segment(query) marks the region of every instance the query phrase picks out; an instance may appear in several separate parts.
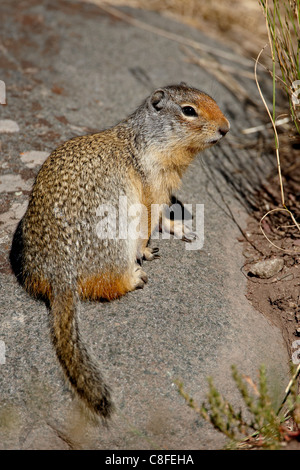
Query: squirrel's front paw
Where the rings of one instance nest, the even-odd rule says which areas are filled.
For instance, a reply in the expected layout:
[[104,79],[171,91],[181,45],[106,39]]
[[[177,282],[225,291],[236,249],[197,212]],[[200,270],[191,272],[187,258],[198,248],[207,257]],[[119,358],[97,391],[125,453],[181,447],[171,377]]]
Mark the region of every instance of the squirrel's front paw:
[[182,235],[181,240],[186,242],[190,243],[194,241],[198,238],[197,234],[195,232],[189,231],[189,230],[183,223],[183,230],[184,228]]
[[159,248],[155,247],[155,248],[146,247],[144,252],[143,254],[143,258],[148,261],[150,261],[157,258],[160,258],[160,255],[158,254]]
[[186,242],[190,243],[197,239],[197,234],[192,231],[190,226],[189,226],[185,224],[180,220],[175,220],[173,221],[172,221],[170,233],[174,234],[174,238],[180,239]]
[[158,254],[159,248],[155,247],[155,248],[146,247],[143,252],[138,252],[136,259],[138,264],[141,266],[142,266],[144,260],[150,261],[157,258],[160,258],[160,255]]

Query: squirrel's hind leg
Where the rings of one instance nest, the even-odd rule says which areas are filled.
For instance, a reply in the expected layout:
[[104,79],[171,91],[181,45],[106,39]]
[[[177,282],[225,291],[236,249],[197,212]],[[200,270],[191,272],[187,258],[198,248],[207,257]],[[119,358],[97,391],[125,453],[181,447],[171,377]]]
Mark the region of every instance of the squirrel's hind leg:
[[103,299],[112,300],[122,296],[129,292],[139,288],[143,288],[148,279],[146,274],[137,263],[134,263],[130,269],[129,269],[123,274],[103,273],[99,274],[82,276],[78,282],[78,292],[82,300],[98,300]]

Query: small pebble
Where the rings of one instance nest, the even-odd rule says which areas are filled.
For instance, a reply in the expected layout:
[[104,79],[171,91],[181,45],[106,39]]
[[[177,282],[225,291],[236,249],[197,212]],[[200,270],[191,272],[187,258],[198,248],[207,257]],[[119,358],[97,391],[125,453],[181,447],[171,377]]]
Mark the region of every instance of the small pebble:
[[249,270],[249,273],[260,278],[267,279],[272,277],[283,269],[284,264],[284,260],[281,258],[271,258],[273,259],[269,259],[261,261],[260,261],[252,265]]

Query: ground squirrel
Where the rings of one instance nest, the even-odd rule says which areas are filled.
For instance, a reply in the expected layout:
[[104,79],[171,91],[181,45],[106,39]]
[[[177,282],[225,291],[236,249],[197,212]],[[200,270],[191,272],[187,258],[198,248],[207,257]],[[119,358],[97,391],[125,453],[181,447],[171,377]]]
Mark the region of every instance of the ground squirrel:
[[[58,359],[70,383],[89,408],[102,417],[107,418],[113,410],[110,390],[105,384],[97,366],[88,353],[80,337],[77,314],[80,299],[114,299],[145,284],[147,277],[138,261],[142,259],[150,260],[157,256],[156,251],[147,245],[151,232],[160,220],[151,220],[151,210],[147,212],[147,235],[142,239],[127,238],[117,239],[99,237],[96,229],[98,220],[97,213],[99,206],[107,204],[118,205],[120,195],[126,196],[129,204],[142,204],[150,209],[152,204],[169,204],[172,193],[177,188],[186,169],[198,152],[215,144],[228,132],[230,126],[214,100],[205,93],[182,83],[178,85],[166,86],[153,92],[133,114],[115,126],[95,134],[76,137],[59,146],[46,160],[38,173],[30,196],[28,208],[15,233],[10,256],[12,266],[19,280],[29,293],[45,299],[49,306],[52,338]],[[176,233],[176,224],[174,220],[170,230]]]

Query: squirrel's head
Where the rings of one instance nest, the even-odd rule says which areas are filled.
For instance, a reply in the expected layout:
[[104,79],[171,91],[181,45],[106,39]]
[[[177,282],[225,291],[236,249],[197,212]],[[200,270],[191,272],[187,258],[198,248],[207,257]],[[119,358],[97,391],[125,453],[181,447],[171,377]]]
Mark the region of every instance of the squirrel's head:
[[153,92],[146,102],[148,110],[148,115],[154,128],[157,133],[157,140],[163,141],[167,144],[169,143],[171,147],[180,145],[193,153],[196,153],[217,143],[230,130],[230,124],[223,114],[214,100],[205,93],[188,86],[184,82],[179,85],[174,85],[161,88]]

